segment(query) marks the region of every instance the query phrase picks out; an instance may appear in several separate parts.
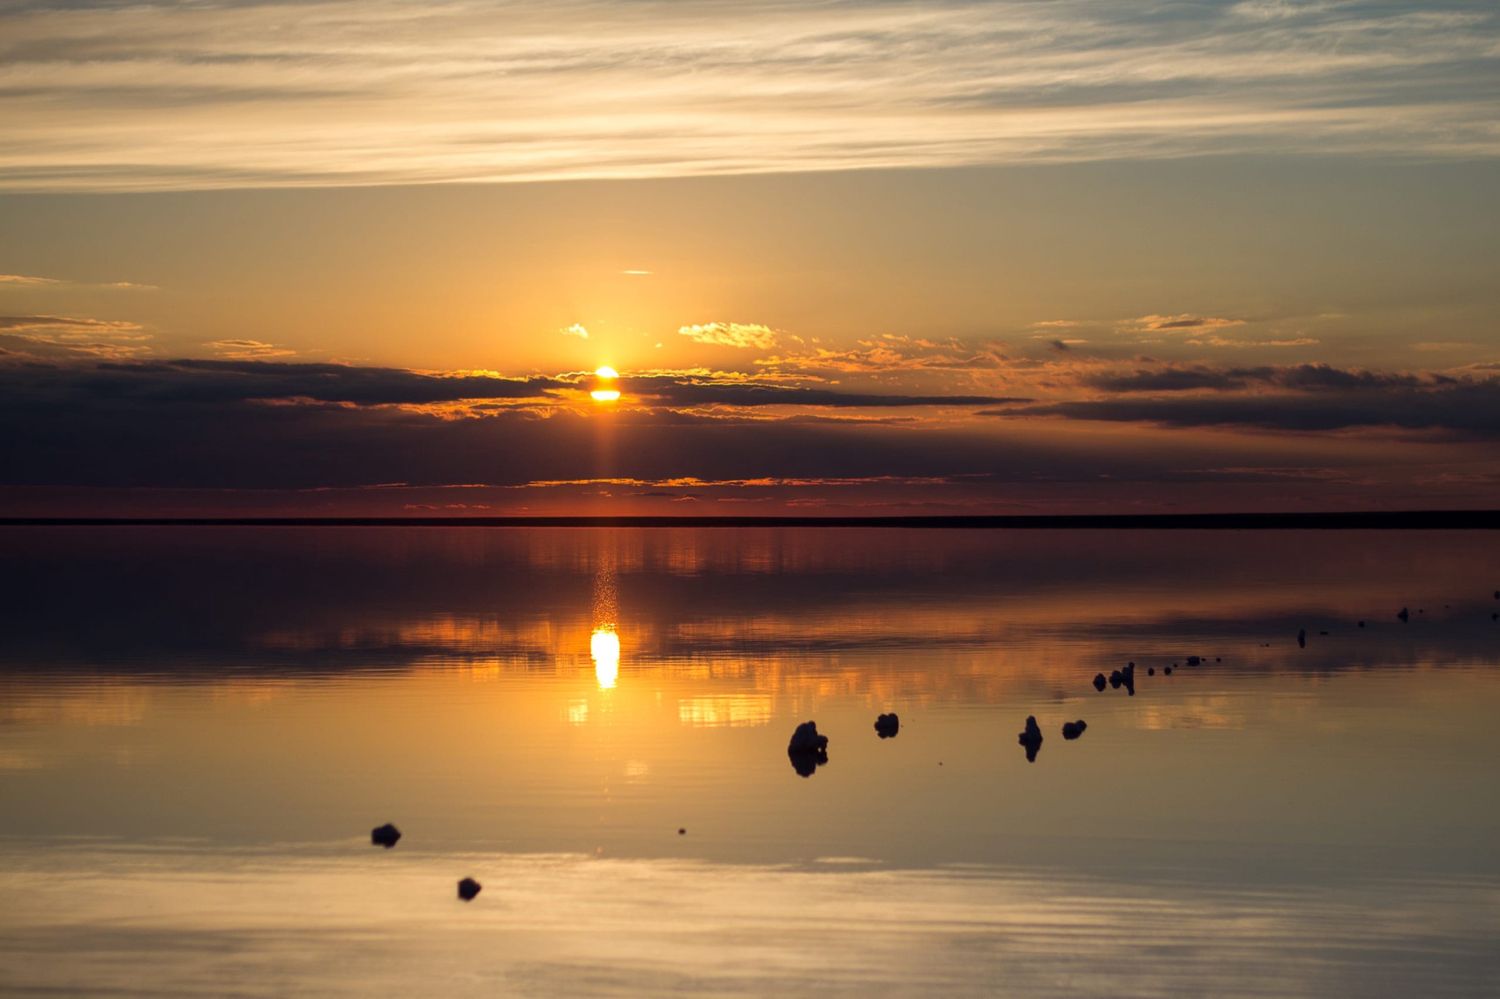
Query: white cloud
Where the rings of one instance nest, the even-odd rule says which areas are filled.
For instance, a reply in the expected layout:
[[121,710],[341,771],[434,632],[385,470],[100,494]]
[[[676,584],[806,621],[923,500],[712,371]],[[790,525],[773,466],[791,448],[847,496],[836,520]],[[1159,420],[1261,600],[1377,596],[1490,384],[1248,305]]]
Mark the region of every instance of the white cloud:
[[1206,331],[1224,329],[1244,325],[1245,320],[1222,317],[1204,316],[1189,314],[1164,315],[1153,314],[1127,321],[1124,325],[1125,332],[1141,332],[1179,334],[1196,334]]
[[1276,339],[1254,340],[1221,337],[1214,335],[1191,337],[1183,342],[1193,346],[1204,346],[1237,349],[1260,347],[1293,347],[1317,345],[1321,341],[1315,338],[1300,337]]
[[252,339],[226,339],[211,342],[207,344],[219,357],[237,360],[250,360],[292,356],[297,353],[292,349],[269,343]]
[[0,274],[0,286],[21,287],[61,287],[91,289],[126,290],[159,290],[157,286],[125,281],[97,283],[77,282],[41,276],[13,274]]
[[583,325],[576,323],[560,329],[559,333],[565,336],[577,337],[585,340],[589,339],[589,332]]
[[0,315],[0,338],[7,338],[40,348],[43,353],[81,354],[120,360],[149,353],[152,336],[141,324],[130,321],[51,315]]
[[678,333],[699,343],[740,348],[768,349],[775,346],[777,339],[776,332],[764,325],[727,322],[712,322],[679,327]]

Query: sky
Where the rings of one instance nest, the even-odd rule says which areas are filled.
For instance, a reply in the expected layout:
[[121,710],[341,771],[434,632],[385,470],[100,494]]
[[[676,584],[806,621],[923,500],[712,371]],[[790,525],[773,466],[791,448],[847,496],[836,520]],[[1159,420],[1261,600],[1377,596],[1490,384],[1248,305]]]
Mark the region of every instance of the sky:
[[1006,514],[1495,507],[1500,481],[1500,15],[1492,3],[1306,2],[749,2],[126,3],[17,1],[0,11],[0,515]]

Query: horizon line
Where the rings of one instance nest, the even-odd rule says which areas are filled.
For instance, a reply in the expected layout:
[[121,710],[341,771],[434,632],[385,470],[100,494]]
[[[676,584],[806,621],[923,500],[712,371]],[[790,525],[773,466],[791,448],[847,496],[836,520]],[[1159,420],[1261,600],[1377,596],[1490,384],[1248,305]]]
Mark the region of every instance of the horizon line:
[[388,517],[0,517],[0,527],[429,527],[690,528],[788,527],[950,529],[1344,529],[1500,530],[1500,510],[1418,510],[1406,511],[1149,514],[1036,514],[996,515],[688,517],[673,516]]

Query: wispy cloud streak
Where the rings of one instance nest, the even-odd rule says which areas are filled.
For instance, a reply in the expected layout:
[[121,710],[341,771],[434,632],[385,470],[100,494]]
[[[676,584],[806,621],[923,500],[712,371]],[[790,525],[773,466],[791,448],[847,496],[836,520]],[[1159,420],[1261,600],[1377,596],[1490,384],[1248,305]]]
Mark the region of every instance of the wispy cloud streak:
[[1157,157],[1233,151],[1383,154],[1424,157],[1487,157],[1500,153],[1500,14],[1491,5],[1348,3],[987,2],[888,3],[865,0],[821,4],[609,1],[369,3],[131,5],[28,2],[8,5],[0,29],[0,189],[113,190],[662,176]]

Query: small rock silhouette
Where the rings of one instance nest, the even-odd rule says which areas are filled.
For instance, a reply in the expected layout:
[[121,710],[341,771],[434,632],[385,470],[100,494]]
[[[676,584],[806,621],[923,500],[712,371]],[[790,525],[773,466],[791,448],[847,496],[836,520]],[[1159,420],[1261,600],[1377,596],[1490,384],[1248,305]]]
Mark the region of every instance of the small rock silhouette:
[[1155,667],[1148,667],[1147,674],[1149,676],[1155,676]]
[[1078,720],[1071,722],[1065,722],[1062,726],[1062,734],[1065,740],[1076,740],[1085,730],[1088,726],[1084,720]]
[[1201,664],[1200,656],[1194,655],[1186,657],[1186,665],[1191,666],[1197,666]]
[[1112,689],[1119,689],[1123,682],[1123,673],[1119,670],[1113,670],[1109,677],[1109,684]]
[[1400,612],[1396,615],[1398,619],[1404,623],[1407,623],[1409,619],[1409,610],[1405,607],[1403,607]]
[[1366,622],[1362,620],[1357,622],[1357,627],[1362,629],[1366,627]]
[[1299,648],[1305,648],[1307,635],[1305,629],[1299,629],[1297,640]]
[[371,839],[372,845],[382,846],[387,849],[394,847],[402,835],[393,824],[388,823],[371,830]]
[[787,752],[795,772],[801,777],[810,777],[818,767],[827,763],[828,759],[826,749],[829,738],[818,733],[815,722],[809,721],[798,726],[790,741]]
[[458,897],[462,900],[466,902],[473,900],[480,892],[483,889],[479,882],[469,877],[467,877],[458,882],[457,889]]
[[1107,681],[1103,673],[1098,673],[1093,680],[1092,683],[1096,691],[1102,692],[1107,684]]
[[873,726],[880,739],[894,738],[899,732],[899,716],[893,712],[879,715]]
[[1018,735],[1018,742],[1025,748],[1027,761],[1034,762],[1038,751],[1043,740],[1042,734],[1034,716],[1028,716],[1024,730]]
[[1164,674],[1170,676],[1173,671],[1173,667],[1169,666],[1164,667]]

